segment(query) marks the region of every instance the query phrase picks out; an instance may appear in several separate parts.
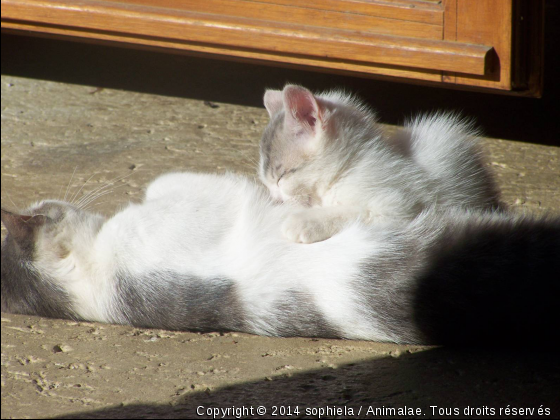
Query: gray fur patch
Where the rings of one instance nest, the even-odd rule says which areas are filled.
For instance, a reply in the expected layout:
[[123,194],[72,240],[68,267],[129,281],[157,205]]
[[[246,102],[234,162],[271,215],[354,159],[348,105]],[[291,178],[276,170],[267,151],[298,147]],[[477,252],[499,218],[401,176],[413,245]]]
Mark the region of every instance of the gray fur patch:
[[414,296],[414,319],[429,343],[459,345],[474,345],[479,342],[488,345],[505,345],[535,337],[545,339],[560,329],[560,307],[557,300],[560,295],[560,219],[532,220],[528,218],[514,223],[507,220],[489,221],[455,230],[440,242],[441,247],[431,249],[430,266],[417,278]]
[[[117,277],[117,289],[119,297],[119,311],[125,319],[123,321],[134,326],[178,330],[215,331],[240,331],[253,333],[232,281],[220,278],[210,279],[185,278],[169,272],[157,272],[139,279],[132,279],[121,273]],[[325,319],[302,292],[289,291],[271,311],[271,317],[264,322],[271,326],[270,334],[278,336],[298,336],[336,338],[341,336]]]
[[[359,292],[370,312],[370,316],[390,338],[399,343],[465,345],[504,345],[521,337],[546,337],[560,328],[560,309],[557,300],[560,295],[560,219],[520,219],[503,217],[498,214],[450,220],[442,214],[440,220],[435,213],[433,220],[425,220],[430,228],[423,234],[427,237],[418,237],[413,233],[392,239],[399,249],[399,254],[379,255],[364,264],[357,283]],[[427,238],[438,224],[448,224],[431,240]]]
[[300,336],[311,337],[334,338],[340,338],[341,334],[331,325],[327,321],[314,305],[310,298],[300,291],[291,290],[285,295],[283,295],[281,300],[274,309],[275,318],[274,323],[278,324],[276,330],[276,335],[283,336]]
[[143,277],[133,279],[121,272],[117,276],[118,311],[124,316],[125,322],[135,326],[142,327],[160,328],[174,330],[225,331],[235,330],[240,331],[245,330],[244,313],[231,280],[219,278],[205,279],[184,276],[169,272],[156,272]]
[[271,162],[274,161],[273,144],[278,143],[278,136],[281,135],[284,121],[284,113],[283,111],[275,115],[264,130],[260,143],[261,157],[263,163],[262,168],[263,174],[266,174],[270,169]]
[[31,238],[23,244],[17,244],[9,234],[2,245],[1,254],[1,308],[2,312],[41,316],[66,319],[77,319],[71,308],[71,303],[68,295],[62,290],[50,279],[31,268],[34,248]]
[[400,252],[373,257],[362,265],[356,284],[356,291],[360,296],[362,301],[369,310],[365,315],[377,323],[382,331],[395,342],[412,344],[425,342],[425,338],[414,320],[414,301],[416,286],[412,280],[414,272],[418,271],[418,265],[424,258],[419,245],[408,240],[402,240]]

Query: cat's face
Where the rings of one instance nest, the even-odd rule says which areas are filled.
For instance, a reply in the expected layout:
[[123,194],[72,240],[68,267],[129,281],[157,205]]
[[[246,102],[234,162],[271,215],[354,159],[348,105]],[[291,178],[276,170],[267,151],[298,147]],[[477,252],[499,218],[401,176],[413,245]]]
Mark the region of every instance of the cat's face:
[[92,239],[103,223],[101,216],[86,212],[66,203],[55,201],[45,201],[33,206],[21,214],[16,214],[2,209],[1,217],[8,233],[2,244],[1,265],[1,312],[7,312],[65,318],[72,318],[69,299],[60,280],[68,277],[75,268],[78,249],[83,253],[83,245]]
[[284,112],[280,111],[273,119],[264,132],[261,144],[260,164],[259,173],[261,181],[267,186],[273,199],[280,202],[294,201],[304,205],[309,205],[310,198],[313,194],[314,181],[309,175],[309,167],[315,156],[313,151],[307,151],[293,139],[292,133],[286,132],[284,125]]
[[270,116],[270,122],[264,131],[260,145],[260,158],[259,173],[261,181],[267,186],[273,199],[283,202],[289,201],[298,203],[305,206],[315,205],[319,199],[317,192],[318,185],[325,177],[326,168],[317,171],[317,163],[321,159],[325,137],[328,133],[328,127],[326,115],[326,107],[320,107],[318,99],[305,89],[295,86],[288,86],[282,91],[267,90],[264,101]]
[[374,113],[350,95],[337,91],[329,92],[316,95],[301,86],[288,85],[282,90],[267,90],[264,97],[264,103],[270,117],[270,121],[263,134],[260,145],[260,158],[259,173],[261,181],[267,186],[273,199],[284,202],[289,201],[298,203],[305,206],[319,206],[323,204],[324,195],[339,179],[343,179],[345,171],[352,167],[351,156],[378,133],[378,128]]

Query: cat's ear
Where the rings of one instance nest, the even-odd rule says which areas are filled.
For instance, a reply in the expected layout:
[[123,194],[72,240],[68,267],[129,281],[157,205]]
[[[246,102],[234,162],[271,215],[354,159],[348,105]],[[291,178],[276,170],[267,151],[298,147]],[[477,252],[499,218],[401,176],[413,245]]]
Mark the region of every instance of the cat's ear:
[[44,215],[22,215],[13,213],[3,209],[1,209],[1,220],[11,236],[13,237],[16,242],[21,243],[32,240],[37,230],[47,222],[48,217]]
[[277,113],[283,108],[283,98],[282,91],[268,89],[265,93],[263,100],[265,107],[268,112],[270,117],[274,116]]
[[314,137],[322,127],[322,112],[321,105],[310,91],[303,87],[292,85],[287,85],[283,91],[283,100],[286,112],[285,125],[294,132],[303,132]]

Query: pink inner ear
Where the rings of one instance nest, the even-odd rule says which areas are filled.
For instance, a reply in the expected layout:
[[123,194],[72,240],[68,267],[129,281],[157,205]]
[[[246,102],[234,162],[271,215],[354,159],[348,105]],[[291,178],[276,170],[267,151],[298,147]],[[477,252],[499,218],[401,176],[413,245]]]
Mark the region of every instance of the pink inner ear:
[[265,107],[268,111],[270,118],[277,113],[282,109],[283,103],[282,92],[278,90],[266,90],[263,100]]
[[20,242],[28,238],[32,237],[33,228],[32,224],[28,225],[28,221],[31,220],[32,216],[22,215],[16,214],[6,211],[2,208],[2,221],[8,231],[17,242]]
[[35,229],[43,225],[47,220],[47,216],[41,215],[21,215],[10,212],[3,209],[1,211],[1,219],[8,231],[17,241],[21,241],[32,236]]
[[292,116],[292,121],[287,121],[288,124],[305,129],[307,131],[315,132],[317,122],[320,118],[320,108],[318,102],[310,91],[301,87],[291,85],[284,87],[284,101],[287,111],[288,109],[287,116]]

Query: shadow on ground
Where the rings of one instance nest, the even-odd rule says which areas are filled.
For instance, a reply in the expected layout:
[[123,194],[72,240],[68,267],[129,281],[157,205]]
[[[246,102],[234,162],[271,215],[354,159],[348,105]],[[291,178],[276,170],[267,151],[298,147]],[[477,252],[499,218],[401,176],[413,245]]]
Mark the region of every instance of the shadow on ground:
[[[329,418],[358,418],[375,417],[366,414],[368,409],[421,409],[421,414],[408,412],[405,417],[421,417],[464,416],[470,406],[473,416],[532,418],[538,416],[541,408],[540,416],[560,414],[557,385],[560,380],[560,363],[558,357],[546,351],[541,352],[462,350],[435,348],[431,350],[340,366],[336,369],[324,369],[276,379],[245,383],[219,389],[191,393],[187,389],[185,395],[179,396],[167,405],[129,405],[94,411],[71,414],[59,418],[207,418],[211,416],[198,416],[197,411],[207,413],[207,408],[253,407],[254,416],[247,412],[245,418],[287,418],[287,411],[280,414],[281,406],[285,409],[299,407],[300,413],[294,418],[318,418],[318,408],[331,409]],[[260,405],[267,408],[266,416],[256,416],[256,410]],[[332,411],[335,407],[342,410],[355,410],[337,415]],[[518,410],[534,409],[532,416],[530,411],[505,412],[506,408]],[[383,411],[381,417],[390,417],[391,411]],[[274,406],[278,407],[277,416],[273,415]],[[225,418],[235,418],[233,413]]]
[[560,6],[555,2],[547,2],[546,16],[545,59],[545,86],[543,98],[539,99],[470,92],[385,81],[349,77],[315,72],[162,53],[2,34],[2,74],[145,92],[261,107],[264,88],[280,88],[287,82],[298,83],[314,90],[324,90],[339,86],[357,93],[377,109],[382,122],[400,125],[406,119],[419,112],[427,112],[440,109],[460,111],[467,116],[475,118],[483,129],[485,136],[560,146],[560,135],[557,122],[556,99],[560,94],[560,85],[555,81],[560,67],[560,56],[553,53],[556,48],[554,44],[560,35]]

